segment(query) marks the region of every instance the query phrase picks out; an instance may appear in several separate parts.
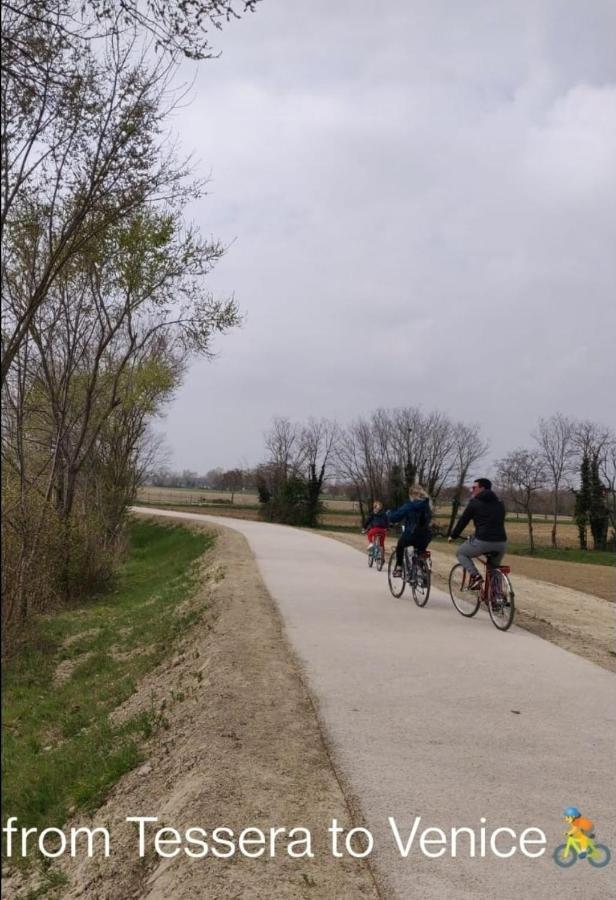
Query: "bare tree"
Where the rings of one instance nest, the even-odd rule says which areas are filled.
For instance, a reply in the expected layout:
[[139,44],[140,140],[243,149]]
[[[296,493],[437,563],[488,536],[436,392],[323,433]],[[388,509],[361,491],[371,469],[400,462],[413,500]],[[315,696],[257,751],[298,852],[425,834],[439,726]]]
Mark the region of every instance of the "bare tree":
[[320,499],[324,484],[332,468],[340,429],[336,423],[327,419],[318,420],[311,418],[301,431],[300,440],[302,448],[302,459],[307,468],[307,522],[311,528],[317,525],[320,508]]
[[533,437],[539,446],[549,476],[553,499],[553,520],[551,534],[551,544],[553,548],[557,548],[557,528],[558,522],[560,490],[564,479],[573,471],[575,451],[575,423],[560,413],[546,419],[540,419]]
[[341,429],[336,450],[336,469],[339,477],[353,485],[356,499],[359,505],[361,518],[365,518],[366,507],[376,499],[381,499],[385,496],[387,484],[387,466],[382,450],[382,435],[375,435],[375,430],[371,421],[363,419],[358,419]]
[[479,425],[468,425],[459,421],[453,428],[453,471],[455,479],[455,485],[452,496],[452,508],[447,532],[448,536],[453,529],[462,498],[462,492],[471,467],[487,454],[489,444],[481,437]]
[[304,459],[304,453],[301,442],[301,428],[286,417],[275,417],[269,429],[264,435],[265,445],[268,452],[268,463],[272,467],[276,481],[282,483],[286,481],[291,474],[298,474],[302,467]]
[[535,548],[533,528],[533,517],[538,492],[545,486],[547,474],[545,462],[541,455],[527,449],[517,449],[497,463],[498,478],[515,507],[525,513],[528,525],[530,550],[531,554],[535,552]]

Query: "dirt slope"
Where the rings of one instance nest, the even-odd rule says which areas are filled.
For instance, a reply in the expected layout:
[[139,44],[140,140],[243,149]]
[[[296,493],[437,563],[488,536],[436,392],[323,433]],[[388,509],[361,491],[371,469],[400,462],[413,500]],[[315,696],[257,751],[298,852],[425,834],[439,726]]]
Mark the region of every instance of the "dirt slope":
[[[317,717],[283,633],[278,614],[262,582],[244,538],[234,531],[219,529],[216,547],[207,562],[203,588],[190,604],[207,606],[205,616],[168,660],[143,681],[127,705],[116,713],[120,717],[152,705],[163,711],[165,722],[148,744],[145,765],[123,777],[106,802],[93,816],[68,825],[106,825],[112,835],[112,857],[61,861],[53,864],[68,876],[68,884],[48,896],[94,900],[228,900],[251,897],[266,900],[305,898],[376,898],[378,894],[366,863],[333,859],[325,840],[332,816],[348,829],[353,821],[324,744]],[[224,825],[238,833],[243,827],[304,826],[312,831],[314,859],[290,859],[286,853],[286,842],[279,843],[276,857],[250,860],[237,854],[232,860],[187,858],[161,859],[151,849],[141,861],[137,853],[136,825],[124,823],[126,816],[158,815],[158,828],[168,824],[182,831],[193,825],[209,830]],[[24,896],[34,883],[20,886],[14,878],[6,886],[6,897]]]

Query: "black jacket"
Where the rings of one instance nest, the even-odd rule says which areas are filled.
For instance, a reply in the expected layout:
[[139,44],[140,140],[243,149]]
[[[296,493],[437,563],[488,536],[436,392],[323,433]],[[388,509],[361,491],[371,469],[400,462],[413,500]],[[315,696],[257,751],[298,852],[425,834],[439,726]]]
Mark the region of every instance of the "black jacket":
[[502,542],[507,540],[504,524],[505,518],[505,505],[492,490],[483,490],[470,500],[452,532],[451,537],[455,538],[459,536],[469,522],[473,522],[475,526],[475,535],[477,539],[485,541]]
[[367,530],[372,527],[385,528],[385,529],[389,527],[389,522],[386,511],[384,510],[377,513],[374,512],[368,516],[364,525],[364,529]]

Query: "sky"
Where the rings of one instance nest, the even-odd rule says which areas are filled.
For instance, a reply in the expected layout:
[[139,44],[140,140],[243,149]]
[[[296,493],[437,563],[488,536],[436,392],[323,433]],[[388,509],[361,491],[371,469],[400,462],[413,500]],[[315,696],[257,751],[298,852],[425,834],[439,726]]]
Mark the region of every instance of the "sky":
[[346,423],[379,407],[419,406],[482,425],[492,460],[529,443],[536,421],[557,411],[613,426],[616,362],[616,5],[610,0],[339,0],[262,0],[256,11],[211,36],[220,58],[184,67],[180,77],[195,80],[171,123],[184,150],[192,152],[196,175],[210,177],[207,194],[189,212],[202,231],[223,241],[229,249],[208,280],[215,296],[235,295],[245,316],[243,327],[215,340],[216,360],[192,360],[183,384],[156,430],[164,432],[171,468],[198,470],[256,464],[265,458],[263,435],[275,415],[297,420],[324,416]]

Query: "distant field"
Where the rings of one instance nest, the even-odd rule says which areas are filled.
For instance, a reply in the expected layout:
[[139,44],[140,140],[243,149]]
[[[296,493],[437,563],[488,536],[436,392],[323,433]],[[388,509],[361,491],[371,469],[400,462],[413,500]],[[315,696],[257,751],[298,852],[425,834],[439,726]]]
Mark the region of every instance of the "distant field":
[[[251,492],[235,492],[231,506],[231,492],[174,488],[164,488],[147,486],[139,490],[139,501],[151,504],[209,507],[222,511],[245,507],[247,513],[251,507],[258,508],[258,495]],[[323,525],[361,528],[357,502],[342,499],[325,499],[326,512],[323,517]],[[510,542],[520,545],[528,546],[528,530],[524,519],[508,516],[506,528]],[[560,547],[578,548],[578,538],[577,529],[569,517],[561,517],[559,522],[558,537]],[[550,547],[551,521],[542,516],[536,519],[534,526],[534,533],[537,546]],[[447,521],[449,514],[448,507],[436,507],[435,516],[441,521]]]
[[[199,505],[223,501],[220,505],[230,505],[231,497],[231,491],[217,491],[206,489],[165,488],[161,487],[146,486],[139,490],[139,497],[143,502],[178,503],[182,502],[191,505]],[[352,513],[358,511],[358,504],[353,501],[332,498],[325,501],[326,507],[336,511]],[[258,505],[258,497],[257,493],[237,491],[234,495],[233,501],[235,505],[246,506]]]

